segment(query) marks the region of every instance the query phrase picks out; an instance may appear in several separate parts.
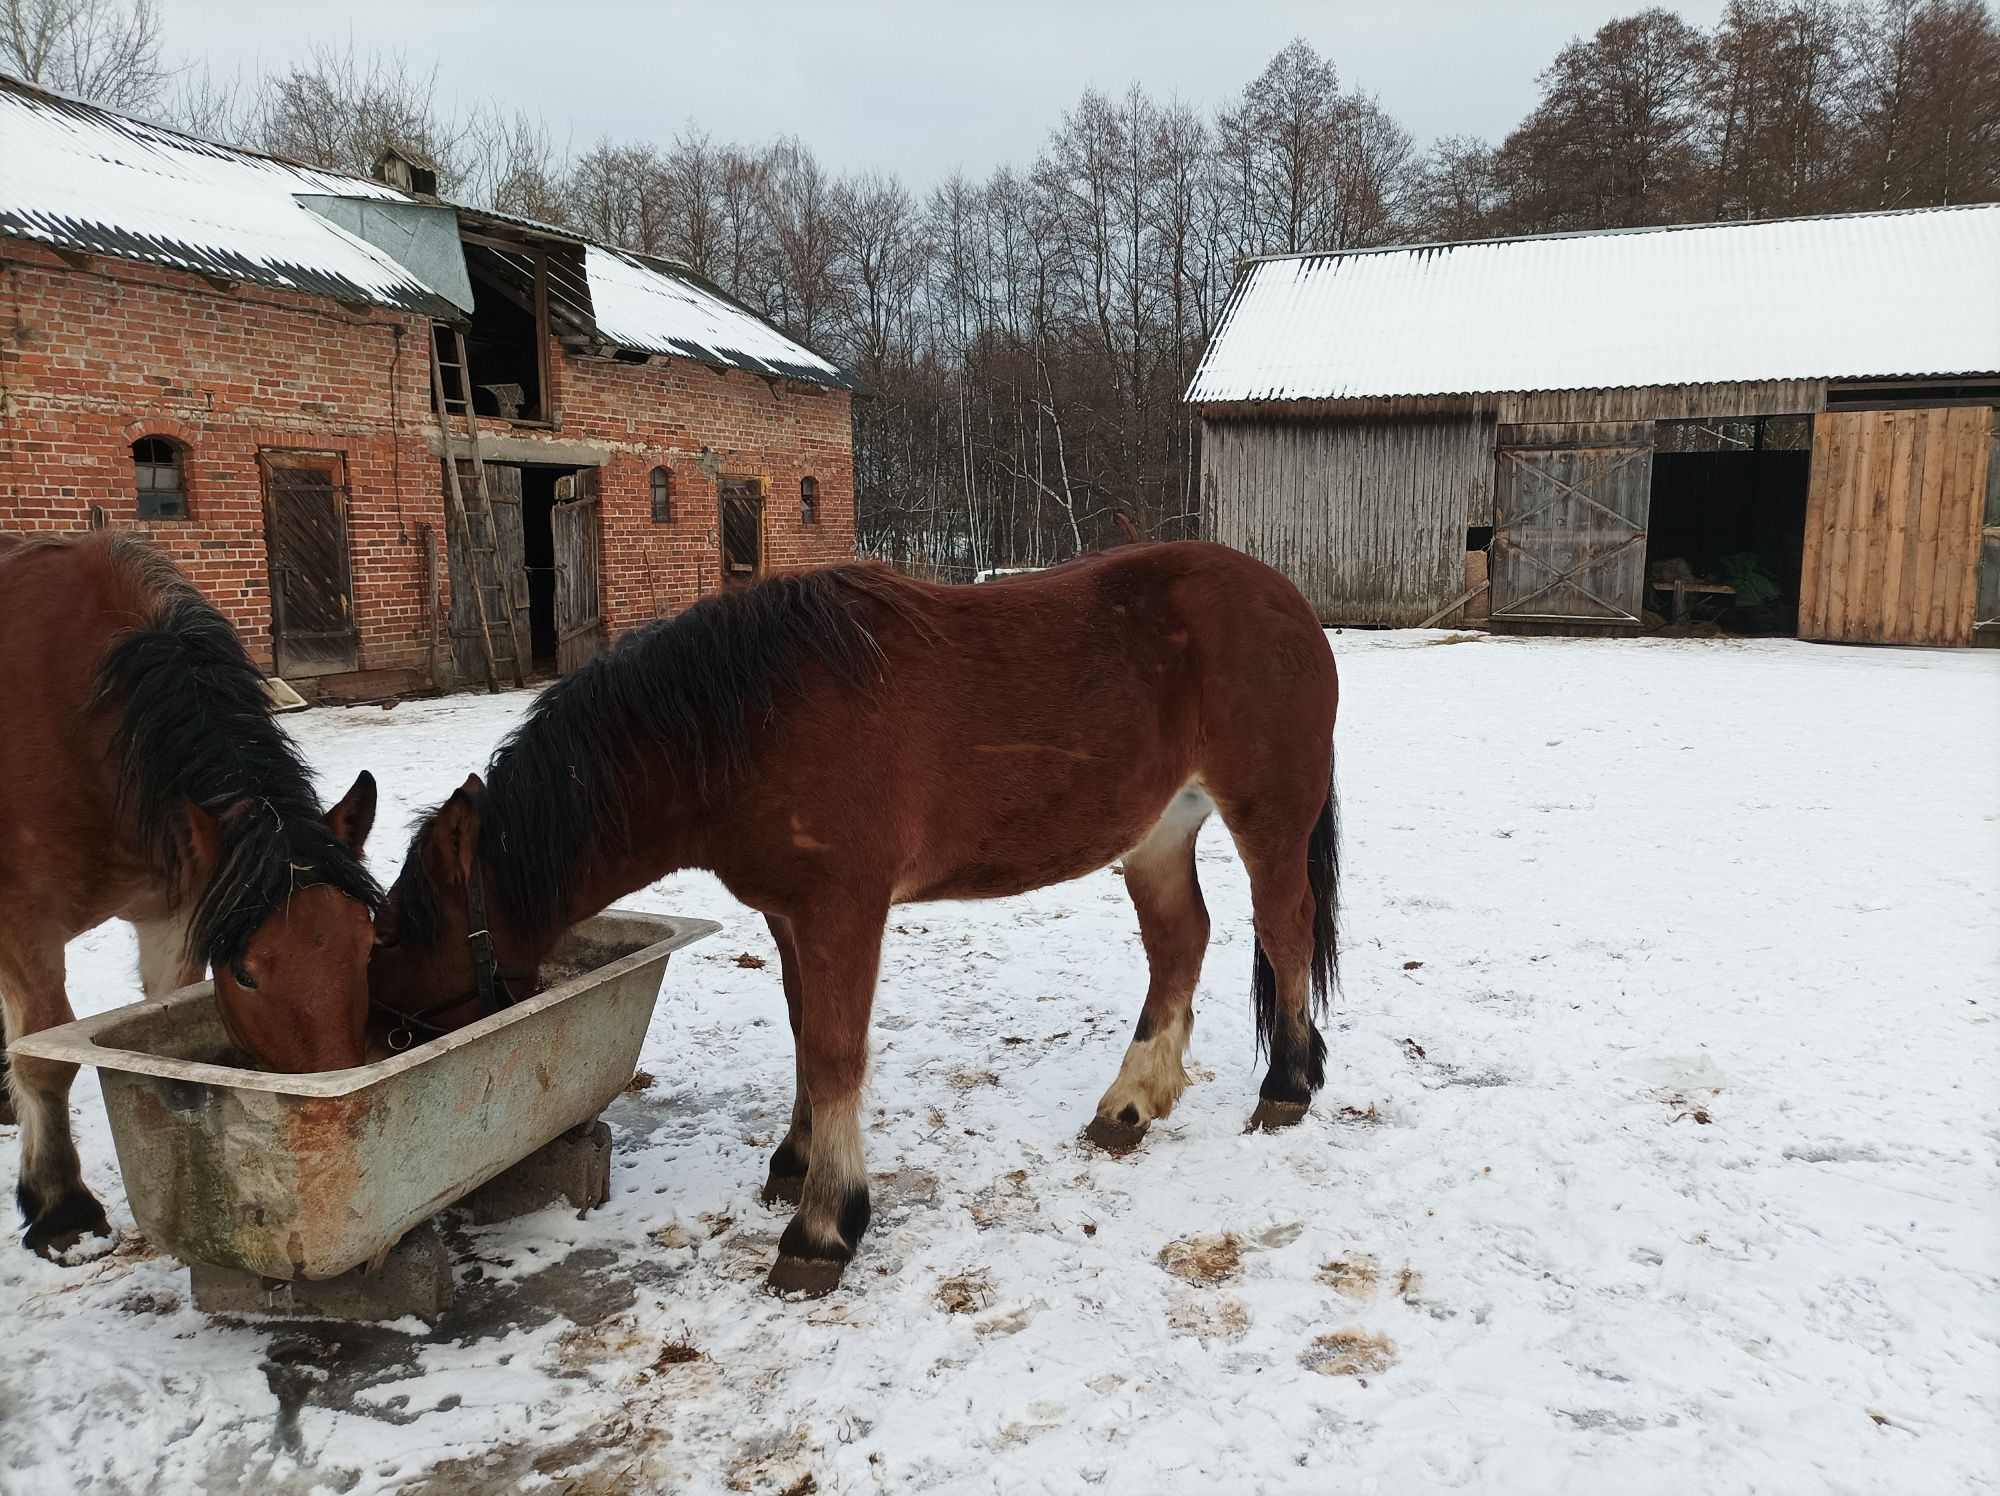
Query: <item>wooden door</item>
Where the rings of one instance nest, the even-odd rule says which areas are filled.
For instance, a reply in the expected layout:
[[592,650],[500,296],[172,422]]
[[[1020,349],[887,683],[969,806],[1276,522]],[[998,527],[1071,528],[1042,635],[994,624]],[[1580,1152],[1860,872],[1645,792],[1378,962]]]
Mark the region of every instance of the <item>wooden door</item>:
[[[500,677],[511,680],[513,671],[507,655],[521,662],[525,674],[530,655],[529,598],[526,572],[522,504],[522,471],[518,467],[489,463],[484,464],[494,531],[495,554],[478,556],[478,574],[490,583],[497,578],[504,583],[505,616],[488,618],[488,628],[497,636],[495,641]],[[454,521],[448,524],[448,559],[452,592],[452,648],[458,679],[466,682],[486,680],[486,665],[462,531]],[[476,507],[470,462],[459,462],[459,477],[469,510]],[[482,527],[475,513],[469,520],[475,532]]]
[[1491,568],[1491,620],[1629,627],[1642,622],[1645,548],[1649,518],[1652,450],[1648,441],[1592,446],[1501,447],[1498,455]]
[[760,478],[725,478],[721,480],[720,494],[721,522],[721,560],[724,587],[745,585],[756,580],[762,573],[763,484]]
[[554,613],[559,674],[567,675],[599,653],[601,632],[598,471],[592,467],[558,480],[552,515],[554,567]]
[[348,494],[343,459],[339,454],[268,450],[260,453],[268,579],[271,591],[274,668],[279,676],[308,677],[355,670],[358,659],[358,635],[354,621],[347,523]]
[[1977,610],[1983,513],[1987,502],[1994,413],[1988,406],[1820,414],[1815,420],[1801,585],[1799,637],[1832,641],[1941,645],[1970,644]]

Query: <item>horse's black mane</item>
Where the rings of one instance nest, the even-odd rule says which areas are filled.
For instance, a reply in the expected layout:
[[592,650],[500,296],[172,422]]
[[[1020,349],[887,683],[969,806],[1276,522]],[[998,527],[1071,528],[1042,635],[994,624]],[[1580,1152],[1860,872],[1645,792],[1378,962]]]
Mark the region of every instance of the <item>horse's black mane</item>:
[[[629,633],[603,654],[543,692],[525,719],[494,754],[479,804],[481,850],[492,873],[492,895],[516,927],[539,936],[552,933],[563,923],[583,875],[596,855],[623,835],[633,779],[653,773],[679,778],[703,798],[750,761],[752,721],[777,722],[776,689],[798,687],[806,666],[821,666],[854,690],[873,682],[882,655],[857,606],[864,596],[887,594],[896,584],[877,568],[849,566],[778,577],[741,591],[710,595],[678,615]],[[441,901],[414,844],[393,895],[402,938],[424,943],[441,926]],[[426,816],[416,836],[420,842],[432,819]]]
[[[170,562],[139,542],[120,538],[109,543],[110,563],[130,570],[152,598],[147,623],[119,637],[99,662],[93,706],[118,714],[112,745],[120,792],[153,864],[178,895],[193,895],[187,914],[187,952],[219,968],[239,960],[254,932],[301,886],[328,885],[374,910],[382,895],[356,855],[338,840],[324,821],[309,773],[296,748],[272,717],[261,675],[229,623]],[[216,865],[200,890],[182,890],[187,852],[185,807],[192,803],[218,820],[220,843]]]

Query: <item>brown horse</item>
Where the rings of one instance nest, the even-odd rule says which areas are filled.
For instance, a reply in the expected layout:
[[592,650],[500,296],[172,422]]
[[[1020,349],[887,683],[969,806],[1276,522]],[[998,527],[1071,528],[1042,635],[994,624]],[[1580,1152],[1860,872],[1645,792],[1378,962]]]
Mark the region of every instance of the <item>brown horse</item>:
[[772,1159],[765,1198],[797,1198],[770,1282],[779,1291],[824,1292],[837,1282],[870,1217],[858,1110],[878,958],[889,908],[899,902],[1003,896],[1074,878],[1121,859],[1152,974],[1135,1036],[1087,1131],[1102,1146],[1128,1148],[1177,1102],[1209,923],[1196,878],[1195,836],[1212,809],[1220,812],[1248,868],[1254,905],[1256,1018],[1271,1061],[1252,1123],[1270,1128],[1298,1121],[1323,1079],[1324,1043],[1313,1019],[1333,977],[1336,830],[1330,776],[1337,689],[1334,661],[1310,606],[1280,573],[1220,545],[1130,545],[1041,573],[970,588],[929,586],[867,564],[799,574],[710,599],[638,633],[546,692],[494,760],[423,821],[379,922],[370,986],[377,1003],[429,1033],[469,1020],[525,985],[566,927],[679,868],[705,868],[767,919],[779,950],[796,1049],[798,1087],[789,1130]]
[[[138,930],[140,979],[149,998],[193,981],[212,964],[219,1007],[233,1041],[268,1069],[292,1072],[340,1068],[361,1062],[367,1007],[366,967],[379,892],[358,859],[375,810],[375,782],[365,773],[325,818],[298,752],[272,718],[261,676],[227,621],[159,553],[132,538],[0,539],[0,644],[8,660],[0,706],[0,994],[9,1040],[73,1018],[64,983],[66,941],[114,916]],[[29,1247],[53,1257],[110,1232],[102,1207],[82,1183],[66,1102],[75,1068],[21,1057],[9,1077],[23,1144],[17,1193]]]

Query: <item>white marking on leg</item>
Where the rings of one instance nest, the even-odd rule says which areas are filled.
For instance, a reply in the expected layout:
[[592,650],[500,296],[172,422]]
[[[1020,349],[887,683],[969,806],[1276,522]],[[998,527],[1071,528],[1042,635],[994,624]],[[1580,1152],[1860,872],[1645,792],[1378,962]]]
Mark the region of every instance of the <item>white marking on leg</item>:
[[1119,1073],[1097,1106],[1097,1115],[1131,1123],[1123,1114],[1128,1107],[1136,1112],[1138,1126],[1168,1116],[1190,1080],[1183,1063],[1193,1023],[1190,1007],[1179,1021],[1143,1040],[1134,1040],[1125,1052]]
[[824,1106],[813,1106],[809,1148],[809,1164],[796,1217],[813,1241],[830,1247],[839,1242],[848,1247],[840,1228],[842,1212],[852,1191],[866,1188],[867,1176],[860,1117],[861,1097],[858,1089],[852,1096]]

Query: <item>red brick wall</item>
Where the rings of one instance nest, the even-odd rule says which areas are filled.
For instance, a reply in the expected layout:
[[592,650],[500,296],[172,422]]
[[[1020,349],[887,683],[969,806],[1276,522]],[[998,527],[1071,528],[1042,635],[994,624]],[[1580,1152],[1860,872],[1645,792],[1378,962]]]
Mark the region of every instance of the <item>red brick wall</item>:
[[[80,270],[37,248],[9,240],[0,254],[0,530],[81,530],[94,503],[118,526],[145,529],[229,615],[262,663],[270,664],[270,599],[264,546],[259,448],[290,447],[343,453],[350,488],[349,537],[361,669],[428,668],[433,618],[426,598],[424,535],[442,537],[445,522],[423,319],[381,310],[349,311],[329,301],[251,286],[219,289],[191,274],[96,258]],[[600,473],[603,613],[613,633],[679,608],[719,585],[718,477],[766,479],[765,561],[771,567],[839,560],[853,553],[850,398],[672,359],[643,366],[553,354],[558,425],[552,430],[484,424],[487,434],[592,444],[611,453]],[[137,520],[129,446],[145,435],[169,436],[186,446],[189,518]],[[657,464],[673,469],[676,507],[670,524],[650,521],[650,472]],[[819,479],[821,524],[800,525],[799,479]],[[448,661],[448,610],[438,624]]]
[[[767,570],[852,559],[855,533],[850,397],[845,392],[771,383],[742,371],[719,372],[678,358],[644,366],[558,356],[555,384],[560,437],[612,448],[612,459],[600,470],[602,603],[613,634],[683,606],[720,585],[719,486],[723,477],[756,477],[765,480],[763,559]],[[651,521],[651,472],[662,465],[672,473],[673,519],[663,525]],[[801,523],[800,481],[808,475],[818,480],[820,521],[810,526]]]

